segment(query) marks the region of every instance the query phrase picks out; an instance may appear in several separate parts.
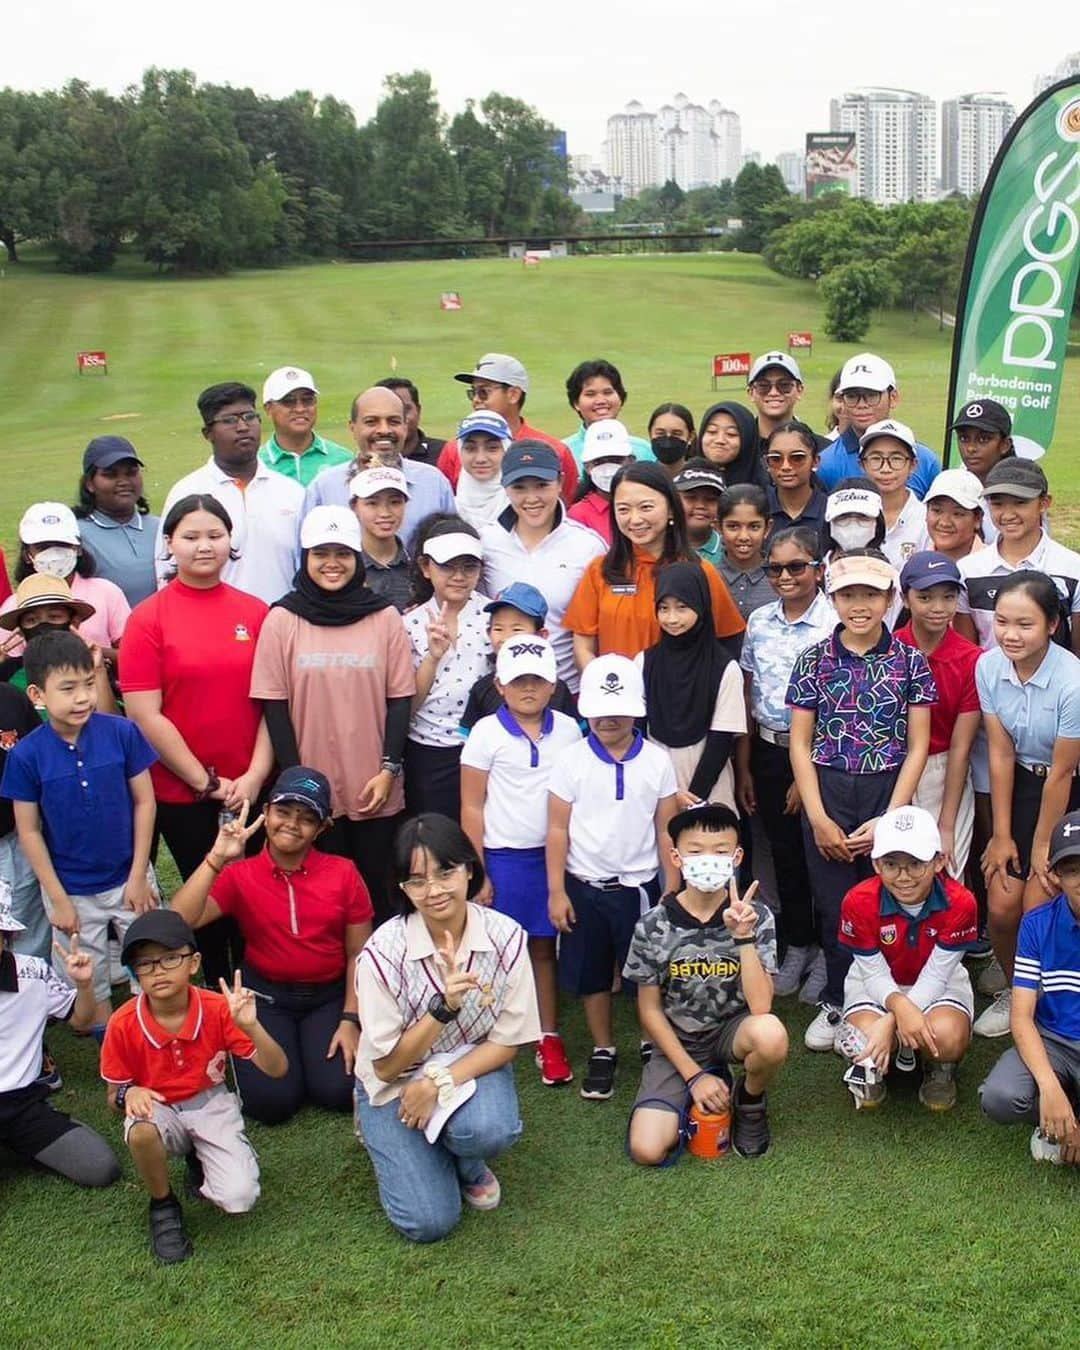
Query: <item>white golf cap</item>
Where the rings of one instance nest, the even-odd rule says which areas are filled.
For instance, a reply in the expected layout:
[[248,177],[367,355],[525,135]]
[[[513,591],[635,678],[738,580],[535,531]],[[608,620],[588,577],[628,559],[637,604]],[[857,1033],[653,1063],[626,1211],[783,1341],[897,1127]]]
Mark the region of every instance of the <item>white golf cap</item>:
[[588,663],[582,672],[578,705],[580,716],[587,718],[613,716],[643,717],[645,713],[644,685],[642,673],[634,662],[624,656],[612,654],[597,657]]
[[863,516],[875,520],[882,514],[882,500],[878,491],[868,488],[846,488],[835,491],[829,495],[826,502],[825,515],[826,522],[830,523],[843,516],[850,514]]
[[266,379],[263,386],[263,403],[279,401],[292,391],[298,389],[310,389],[315,395],[319,392],[315,384],[313,376],[307,371],[297,367],[282,367],[272,372]]
[[755,360],[747,378],[748,387],[766,370],[775,367],[783,370],[800,383],[803,383],[800,367],[793,357],[785,352],[774,350],[763,354]]
[[482,560],[483,555],[480,540],[472,535],[462,532],[455,532],[431,537],[424,542],[423,554],[439,564],[445,565],[454,558],[467,557]]
[[925,809],[915,806],[904,806],[887,812],[878,819],[874,831],[871,855],[875,859],[894,853],[903,853],[923,861],[930,861],[941,852],[941,841],[938,826],[933,816]]
[[881,392],[898,387],[893,369],[890,364],[872,353],[864,352],[850,358],[843,366],[838,386],[838,392],[858,388]]
[[71,509],[63,503],[45,501],[33,504],[24,512],[19,525],[19,539],[23,544],[32,545],[49,542],[64,543],[77,547],[81,546],[81,538],[77,520]]
[[331,545],[345,546],[359,553],[362,548],[362,539],[360,526],[355,514],[346,507],[331,505],[320,505],[313,508],[303,519],[300,532],[300,545],[302,549]]
[[957,468],[941,471],[934,479],[925,495],[924,501],[928,502],[936,498],[948,498],[966,509],[973,510],[982,506],[982,485],[977,476],[967,469]]
[[376,465],[370,468],[356,472],[348,479],[347,486],[351,500],[368,499],[383,491],[395,491],[408,498],[410,494],[406,478],[400,470],[389,466]]
[[582,463],[589,463],[606,458],[626,458],[634,453],[628,430],[622,422],[616,419],[601,419],[589,425],[585,431],[582,453]]
[[516,357],[502,353],[487,353],[480,358],[473,372],[459,372],[452,377],[459,382],[472,383],[478,380],[485,380],[521,389],[526,394],[529,389],[529,378],[525,367]]
[[515,635],[502,643],[497,656],[495,674],[499,684],[507,685],[520,676],[534,675],[552,684],[557,680],[557,664],[554,651],[549,642],[540,635]]
[[903,423],[890,418],[876,422],[869,426],[862,435],[859,442],[860,449],[866,449],[871,442],[880,438],[888,437],[901,441],[915,454],[917,442],[914,433],[910,427]]

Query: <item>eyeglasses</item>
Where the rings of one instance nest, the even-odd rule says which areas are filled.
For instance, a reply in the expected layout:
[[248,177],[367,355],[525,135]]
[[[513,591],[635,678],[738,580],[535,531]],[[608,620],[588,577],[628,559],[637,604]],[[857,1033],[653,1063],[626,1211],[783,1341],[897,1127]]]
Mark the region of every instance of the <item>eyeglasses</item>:
[[884,876],[896,878],[905,873],[911,881],[921,880],[931,868],[933,864],[933,860],[926,861],[912,858],[908,858],[902,861],[888,855],[878,860]]
[[856,407],[859,403],[863,403],[870,407],[876,407],[885,396],[885,391],[878,391],[863,389],[847,389],[842,392],[840,396],[844,405],[848,407]]
[[510,386],[503,384],[493,384],[485,385],[475,383],[466,387],[466,399],[470,402],[487,402],[495,391],[502,389],[506,389]]
[[787,463],[793,467],[800,468],[805,466],[811,459],[810,453],[806,451],[794,451],[787,454],[775,451],[766,453],[763,457],[765,464],[772,469]]
[[466,866],[464,862],[439,869],[427,877],[411,876],[400,883],[402,890],[411,898],[421,899],[428,895],[433,885],[444,887],[451,885]]
[[791,379],[781,379],[776,381],[760,380],[755,380],[751,388],[760,395],[765,395],[774,390],[783,395],[789,395],[796,389],[796,382]]
[[219,424],[229,428],[234,428],[241,424],[248,425],[261,422],[261,414],[257,411],[249,411],[239,414],[228,414],[210,419],[205,425]]
[[767,578],[771,580],[777,580],[786,572],[791,576],[795,578],[801,577],[808,569],[817,567],[821,564],[816,560],[811,561],[797,560],[792,562],[783,564],[769,563],[764,565],[763,570]]
[[137,977],[143,977],[149,975],[156,969],[160,967],[163,971],[178,969],[183,963],[196,953],[188,951],[178,951],[156,958],[141,958],[132,963],[131,968]]
[[865,467],[875,470],[880,470],[887,467],[896,471],[914,463],[914,456],[898,452],[890,454],[874,453],[866,454],[860,457]]
[[434,562],[436,566],[442,571],[450,575],[467,576],[480,571],[481,567],[481,561],[473,559],[455,559],[445,563]]
[[291,408],[310,408],[316,406],[318,397],[314,394],[293,392],[278,400],[282,405]]

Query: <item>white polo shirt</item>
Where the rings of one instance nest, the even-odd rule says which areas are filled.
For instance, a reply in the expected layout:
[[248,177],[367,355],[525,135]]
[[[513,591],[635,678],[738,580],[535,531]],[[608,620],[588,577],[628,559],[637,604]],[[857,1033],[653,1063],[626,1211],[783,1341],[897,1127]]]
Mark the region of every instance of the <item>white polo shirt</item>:
[[[191,494],[212,494],[227,511],[233,523],[232,544],[239,557],[227,563],[222,573],[222,580],[271,604],[290,591],[299,563],[299,530],[304,499],[304,487],[258,461],[254,476],[243,488],[211,460],[175,483],[168,493],[162,511],[163,521],[176,501]],[[159,523],[155,549],[155,568],[159,586],[165,583],[170,566]]]
[[487,793],[484,809],[484,847],[518,849],[543,847],[547,833],[548,787],[553,763],[561,751],[581,740],[581,732],[576,722],[565,714],[549,709],[540,738],[535,742],[509,728],[507,709],[483,718],[473,727],[463,748],[461,765],[488,772]]
[[933,545],[926,528],[927,510],[925,504],[909,490],[907,500],[892,527],[887,528],[881,550],[898,572],[913,554],[932,549]]
[[549,785],[550,794],[571,804],[567,869],[583,881],[603,881],[617,878],[625,886],[643,886],[653,879],[660,869],[654,816],[661,800],[677,793],[676,777],[669,755],[656,745],[638,736],[628,758],[616,765],[598,756],[590,736],[567,748],[555,761]]
[[43,1036],[48,1018],[67,1019],[76,999],[76,991],[61,981],[48,964],[39,958],[15,954],[19,988],[16,993],[0,993],[0,1094],[29,1086],[41,1073]]
[[584,572],[593,558],[607,554],[607,544],[591,529],[567,517],[561,502],[557,507],[556,522],[552,531],[531,550],[526,548],[516,531],[516,515],[511,508],[481,531],[484,560],[481,589],[492,598],[514,582],[529,583],[542,593],[548,605],[547,631],[557,659],[558,676],[576,693],[579,688],[579,674],[573,656],[573,634],[563,629],[562,620]]
[[1067,611],[1074,616],[1080,613],[1080,555],[1049,537],[1044,530],[1038,543],[1029,556],[1015,565],[1002,559],[998,542],[959,559],[958,566],[967,588],[960,591],[958,613],[970,614],[975,625],[978,641],[984,651],[996,646],[993,628],[994,603],[1000,579],[1018,570],[1036,570],[1049,576],[1053,579]]

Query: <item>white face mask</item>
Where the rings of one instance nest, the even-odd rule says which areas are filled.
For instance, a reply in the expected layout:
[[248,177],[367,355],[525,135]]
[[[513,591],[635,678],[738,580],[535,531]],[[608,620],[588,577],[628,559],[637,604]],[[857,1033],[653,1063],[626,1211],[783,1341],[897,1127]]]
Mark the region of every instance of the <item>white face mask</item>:
[[735,872],[735,861],[732,855],[723,855],[701,854],[682,858],[682,874],[686,884],[702,892],[711,893],[724,889],[730,882]]
[[867,547],[876,533],[876,522],[863,519],[833,521],[829,528],[832,536],[841,551]]
[[41,550],[32,557],[32,565],[36,573],[63,579],[70,575],[76,566],[78,558],[78,549],[65,545],[57,545]]
[[588,473],[591,482],[601,492],[610,493],[612,483],[621,466],[617,464],[610,464],[600,463],[589,468]]

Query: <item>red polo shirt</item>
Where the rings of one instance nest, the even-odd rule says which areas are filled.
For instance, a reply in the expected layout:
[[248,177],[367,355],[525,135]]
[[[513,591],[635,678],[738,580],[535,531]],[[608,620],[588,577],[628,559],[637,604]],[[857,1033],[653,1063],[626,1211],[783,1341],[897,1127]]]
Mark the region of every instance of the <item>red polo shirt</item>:
[[[567,505],[572,503],[578,487],[579,473],[573,454],[563,441],[530,425],[523,420],[514,436],[515,440],[533,439],[548,445],[559,454],[562,466],[563,480],[561,495]],[[449,480],[456,492],[461,465],[457,439],[447,441],[438,458],[437,466]]]
[[594,490],[568,508],[567,516],[592,529],[602,537],[610,547],[612,540],[609,498]]
[[274,863],[267,848],[258,855],[232,863],[215,879],[209,894],[223,912],[236,919],[245,941],[245,962],[271,982],[329,983],[343,979],[347,970],[346,927],[371,921],[374,912],[367,889],[352,860],[312,849],[301,868],[286,873]]
[[257,1054],[254,1043],[232,1020],[226,999],[221,995],[192,985],[189,990],[189,1010],[183,1026],[175,1034],[166,1030],[154,1018],[145,992],[123,1004],[109,1019],[101,1052],[99,1073],[110,1084],[132,1084],[162,1093],[168,1104],[180,1102],[224,1082],[229,1053],[250,1060]]
[[[937,702],[931,706],[930,755],[948,751],[957,717],[963,713],[981,711],[973,671],[982,652],[979,647],[949,628],[934,652],[926,656],[938,694]],[[894,637],[911,647],[918,646],[910,623],[896,630]]]
[[910,917],[885,889],[880,878],[876,876],[858,884],[847,892],[841,904],[839,942],[860,955],[868,956],[881,952],[897,985],[908,987],[915,983],[935,945],[952,950],[965,948],[978,937],[977,908],[973,894],[949,876],[940,876],[918,915]]

